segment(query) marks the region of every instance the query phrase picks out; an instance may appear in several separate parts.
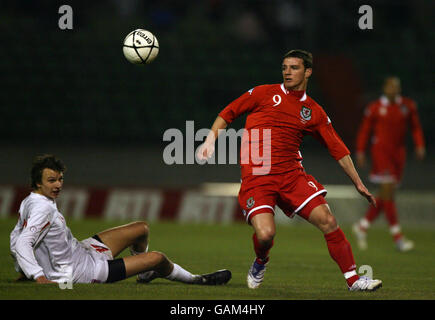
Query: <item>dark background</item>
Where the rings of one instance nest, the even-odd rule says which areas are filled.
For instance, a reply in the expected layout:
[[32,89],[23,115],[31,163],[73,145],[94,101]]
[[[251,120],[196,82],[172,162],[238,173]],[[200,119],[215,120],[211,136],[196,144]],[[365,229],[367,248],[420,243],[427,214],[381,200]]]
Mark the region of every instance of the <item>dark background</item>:
[[[2,1],[0,10],[0,183],[26,183],[32,156],[48,151],[62,157],[69,168],[68,180],[76,184],[107,185],[186,185],[209,181],[239,181],[238,165],[218,166],[183,165],[167,166],[162,161],[163,148],[169,143],[162,141],[164,130],[177,127],[184,133],[187,119],[195,121],[195,129],[209,128],[220,110],[233,100],[256,85],[281,82],[280,66],[283,54],[292,48],[303,48],[314,54],[314,72],[307,92],[326,110],[334,126],[350,149],[354,150],[356,132],[366,104],[380,95],[382,78],[393,73],[402,79],[403,95],[416,99],[427,142],[428,156],[423,163],[417,163],[410,152],[404,183],[408,188],[431,188],[434,180],[434,154],[431,143],[434,132],[435,17],[433,1],[300,1],[268,0],[234,1],[225,0],[191,1],[27,1]],[[127,33],[139,27],[155,33],[160,43],[160,54],[152,64],[144,66],[131,65],[122,54],[122,42]],[[304,166],[323,183],[350,183],[327,152],[316,140],[307,138],[303,146]],[[374,15],[374,30],[360,30],[358,8],[364,4],[371,4]],[[58,28],[59,8],[63,3],[73,7],[73,30],[62,30]],[[243,117],[231,125],[236,129],[243,127]],[[412,151],[412,140],[408,134],[409,151]],[[365,178],[368,169],[362,169]]]

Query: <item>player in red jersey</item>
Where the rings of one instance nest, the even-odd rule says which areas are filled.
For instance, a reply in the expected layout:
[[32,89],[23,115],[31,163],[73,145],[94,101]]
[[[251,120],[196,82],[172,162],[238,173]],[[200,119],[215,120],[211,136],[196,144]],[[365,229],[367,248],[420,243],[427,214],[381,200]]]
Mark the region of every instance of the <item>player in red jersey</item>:
[[373,132],[371,148],[372,167],[369,177],[370,181],[380,185],[379,192],[376,198],[377,206],[368,208],[365,216],[352,227],[357,238],[359,247],[363,250],[367,248],[366,234],[370,225],[378,216],[380,212],[384,211],[394,241],[398,250],[403,251],[411,250],[414,246],[413,242],[405,238],[402,234],[399,222],[394,198],[397,185],[401,179],[406,157],[405,140],[407,130],[410,125],[415,146],[415,152],[417,159],[422,160],[425,156],[425,144],[423,132],[420,123],[415,102],[408,98],[401,96],[401,90],[400,79],[396,77],[388,77],[384,80],[382,96],[368,105],[357,136],[356,153],[357,165],[362,167],[366,164],[365,149]]
[[323,109],[306,94],[307,82],[312,73],[312,54],[302,50],[292,50],[285,55],[282,62],[283,83],[258,86],[250,90],[234,101],[221,111],[213,124],[210,132],[197,154],[199,160],[209,159],[214,152],[215,140],[226,126],[243,113],[248,113],[241,145],[241,170],[242,182],[238,198],[247,221],[254,228],[253,241],[256,258],[249,270],[247,280],[249,288],[258,288],[263,280],[270,249],[272,249],[275,233],[274,209],[277,204],[289,218],[297,214],[311,223],[323,232],[330,255],[338,265],[346,280],[349,290],[354,291],[372,291],[382,286],[382,281],[357,276],[355,263],[351,247],[325,200],[326,191],[316,179],[305,172],[301,163],[302,157],[299,149],[304,135],[312,135],[328,148],[330,154],[340,165],[351,180],[360,194],[367,198],[369,202],[375,204],[375,200],[364,185],[354,167],[349,151],[333,128],[330,120]]

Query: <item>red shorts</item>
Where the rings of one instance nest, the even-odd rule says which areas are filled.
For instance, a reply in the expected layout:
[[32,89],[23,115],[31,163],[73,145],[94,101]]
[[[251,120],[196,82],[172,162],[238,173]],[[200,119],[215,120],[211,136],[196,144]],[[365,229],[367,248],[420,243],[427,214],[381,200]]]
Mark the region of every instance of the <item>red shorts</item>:
[[274,175],[254,175],[245,177],[242,182],[238,197],[238,200],[247,222],[250,223],[250,219],[257,214],[268,212],[274,214],[275,205],[279,206],[287,216],[291,218],[296,214],[308,220],[311,211],[318,205],[327,203],[324,197],[327,192],[321,184],[316,181],[314,177],[305,173],[303,169],[297,169],[284,174]]
[[372,162],[372,167],[370,172],[369,179],[372,183],[400,183],[402,176],[406,158],[406,152],[404,148],[397,148],[397,149],[388,151],[388,149],[382,148],[372,148],[371,152]]

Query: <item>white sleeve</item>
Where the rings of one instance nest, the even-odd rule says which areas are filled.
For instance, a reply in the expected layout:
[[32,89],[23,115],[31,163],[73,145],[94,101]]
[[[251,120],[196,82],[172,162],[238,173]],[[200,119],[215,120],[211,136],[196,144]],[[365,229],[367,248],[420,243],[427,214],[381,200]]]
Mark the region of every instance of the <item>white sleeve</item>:
[[13,259],[14,265],[16,272],[22,272],[22,271],[17,261],[16,254],[15,246],[16,244],[16,240],[19,236],[20,233],[19,228],[20,226],[17,224],[13,230],[10,235],[10,243],[11,255]]
[[43,269],[38,263],[35,257],[34,250],[35,246],[44,238],[50,228],[51,220],[53,216],[53,209],[48,205],[39,204],[33,206],[30,210],[27,221],[27,225],[23,229],[16,241],[15,246],[15,251],[17,263],[28,279],[35,279],[44,275]]
[[10,245],[11,255],[13,259],[14,264],[14,268],[16,271],[17,272],[22,272],[22,270],[19,265],[17,261],[16,254],[16,241],[19,236],[20,232],[20,226],[18,223],[13,230],[10,235]]
[[57,216],[57,218],[54,218],[49,232],[44,238],[44,244],[49,251],[50,259],[50,263],[56,271],[56,273],[49,275],[52,277],[49,279],[57,282],[66,282],[72,279],[73,270],[72,249],[71,245],[68,239],[72,239],[72,235],[66,225],[65,221]]

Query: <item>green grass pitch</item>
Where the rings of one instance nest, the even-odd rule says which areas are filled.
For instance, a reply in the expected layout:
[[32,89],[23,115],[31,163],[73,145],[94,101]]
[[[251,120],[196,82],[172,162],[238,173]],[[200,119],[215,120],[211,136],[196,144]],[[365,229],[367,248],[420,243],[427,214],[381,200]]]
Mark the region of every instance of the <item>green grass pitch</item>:
[[[405,234],[417,244],[415,250],[407,253],[401,253],[395,250],[387,229],[374,226],[369,233],[369,250],[364,252],[358,250],[349,227],[342,228],[352,245],[357,266],[370,265],[373,269],[373,277],[383,279],[383,288],[373,293],[355,292],[348,291],[343,277],[334,261],[330,258],[322,233],[307,223],[277,227],[277,234],[263,285],[258,290],[249,290],[246,285],[246,274],[254,258],[251,239],[252,229],[247,224],[237,223],[228,225],[180,224],[165,222],[151,223],[150,250],[162,251],[172,260],[193,273],[206,273],[225,268],[232,270],[233,278],[226,286],[210,287],[189,285],[158,279],[148,284],[137,284],[134,278],[111,284],[74,284],[72,290],[61,289],[56,285],[38,285],[33,282],[14,283],[16,276],[9,252],[9,235],[16,221],[15,219],[1,219],[0,224],[0,299],[37,299],[88,300],[92,299],[139,300],[295,300],[363,299],[386,300],[394,299],[427,300],[435,299],[435,234],[433,229],[404,228]],[[76,238],[81,240],[106,229],[123,223],[96,220],[69,220],[68,224]]]

